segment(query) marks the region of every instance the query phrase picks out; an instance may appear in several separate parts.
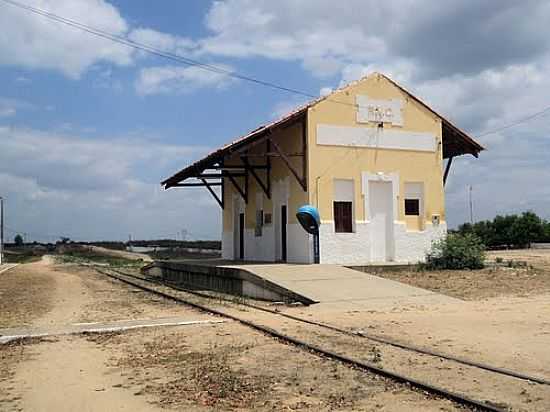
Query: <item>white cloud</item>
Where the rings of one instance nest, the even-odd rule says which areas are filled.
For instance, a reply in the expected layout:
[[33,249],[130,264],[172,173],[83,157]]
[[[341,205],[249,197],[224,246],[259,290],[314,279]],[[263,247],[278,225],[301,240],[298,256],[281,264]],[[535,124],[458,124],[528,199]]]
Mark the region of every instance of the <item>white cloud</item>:
[[[146,139],[125,139],[91,140],[72,135],[53,134],[31,129],[0,128],[0,139],[2,146],[0,153],[0,191],[6,199],[7,226],[22,231],[34,232],[38,235],[50,234],[82,239],[126,239],[128,233],[133,233],[134,237],[166,236],[175,234],[176,230],[186,228],[193,233],[209,233],[215,236],[219,222],[219,207],[205,190],[172,190],[165,192],[161,189],[159,181],[209,149],[204,147],[169,145]],[[198,219],[206,211],[214,218],[209,221]],[[42,236],[33,236],[42,240],[53,240]]]
[[333,88],[331,87],[322,87],[320,90],[320,96],[326,96],[332,93],[333,92]]
[[[320,75],[333,74],[339,70],[346,64],[358,59],[365,61],[384,54],[386,46],[374,29],[382,24],[372,25],[377,21],[371,10],[360,0],[347,1],[346,7],[335,7],[333,1],[298,1],[286,0],[275,2],[264,0],[229,0],[222,2],[215,2],[208,13],[206,21],[208,28],[215,34],[200,41],[203,53],[237,57],[264,57],[273,59],[296,60],[302,61],[304,67]],[[369,28],[369,33],[364,28]]]
[[191,39],[173,35],[146,28],[138,28],[132,30],[127,37],[134,42],[172,53],[185,55],[197,47],[197,44]]
[[[129,65],[132,61],[132,49],[105,39],[99,38],[79,30],[3,3],[0,7],[0,26],[2,30],[0,37],[0,64],[21,66],[29,68],[50,69],[60,71],[72,78],[78,78],[87,68],[98,62],[107,62],[119,65]],[[126,35],[129,26],[115,7],[103,0],[41,0],[34,2],[33,6],[100,29],[116,35]]]
[[25,76],[19,76],[15,78],[15,81],[20,84],[28,84],[32,82],[33,81],[29,78]]
[[15,116],[19,110],[27,110],[34,109],[35,106],[27,102],[22,101],[17,99],[6,98],[0,97],[0,118],[4,118],[11,117]]
[[12,107],[6,106],[0,103],[0,118],[3,117],[10,117],[15,115],[16,113],[16,111],[14,107]]
[[[136,90],[140,95],[165,94],[186,94],[202,88],[215,88],[222,89],[232,84],[235,80],[222,73],[207,71],[195,66],[188,67],[172,66],[161,66],[157,67],[151,67],[142,69],[135,84]],[[231,67],[221,65],[216,66],[231,71]]]

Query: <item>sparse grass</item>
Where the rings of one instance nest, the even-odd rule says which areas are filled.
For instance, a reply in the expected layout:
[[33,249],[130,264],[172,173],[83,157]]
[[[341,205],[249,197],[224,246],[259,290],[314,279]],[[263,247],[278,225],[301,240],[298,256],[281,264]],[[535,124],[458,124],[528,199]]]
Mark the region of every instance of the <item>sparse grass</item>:
[[120,257],[111,256],[89,251],[81,250],[83,251],[68,251],[58,256],[58,259],[65,263],[77,263],[75,264],[89,263],[103,265],[113,267],[123,267],[138,268],[144,265],[143,261],[139,260],[133,260]]
[[153,383],[148,384],[139,392],[146,394],[157,394],[160,398],[159,403],[164,406],[175,406],[184,399],[172,395],[178,393],[185,396],[187,400],[204,406],[225,409],[253,405],[256,399],[265,395],[270,385],[267,379],[259,379],[239,370],[233,366],[235,358],[249,348],[245,346],[234,346],[220,347],[212,344],[207,351],[189,351],[177,346],[156,342],[146,342],[143,347],[143,351],[129,355],[119,360],[118,366],[136,368],[169,368],[171,372],[169,380],[158,386]]
[[496,266],[488,266],[484,269],[474,270],[428,270],[420,268],[415,270],[399,271],[389,271],[377,272],[378,276],[390,279],[425,289],[467,300],[475,300],[501,296],[527,296],[550,292],[550,271],[526,265],[522,262],[506,260]]
[[54,279],[49,273],[35,270],[30,266],[19,266],[11,270],[2,274],[0,278],[0,327],[12,327],[19,326],[30,323],[34,319],[44,314],[52,308],[51,296],[56,284]]
[[25,254],[7,254],[6,253],[5,258],[6,263],[10,263],[25,264],[37,262],[41,260],[42,256],[41,255]]

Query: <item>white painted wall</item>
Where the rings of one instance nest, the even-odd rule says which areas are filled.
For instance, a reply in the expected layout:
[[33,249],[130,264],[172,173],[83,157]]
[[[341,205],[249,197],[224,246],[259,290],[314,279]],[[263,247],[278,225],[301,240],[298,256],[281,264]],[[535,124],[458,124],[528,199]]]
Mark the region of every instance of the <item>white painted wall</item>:
[[376,127],[363,127],[337,126],[325,124],[318,124],[317,129],[316,140],[318,145],[365,147],[387,149],[410,150],[432,152],[436,152],[436,138],[434,134],[380,128]]
[[222,259],[233,260],[234,258],[233,235],[233,231],[223,231],[222,234]]
[[290,263],[313,263],[313,238],[304,230],[300,224],[288,224],[287,229],[287,261]]
[[[320,230],[320,251],[321,263],[351,265],[365,265],[376,262],[371,256],[372,243],[374,239],[370,222],[356,222],[356,233],[334,233],[334,222],[328,221],[322,223]],[[437,240],[446,235],[447,229],[445,223],[436,227],[427,223],[424,231],[407,231],[405,222],[394,222],[393,230],[395,237],[394,246],[395,250],[394,263],[415,263],[424,261],[426,253],[430,250],[433,241]]]
[[[289,177],[272,183],[272,191],[273,207],[272,224],[262,226],[262,236],[255,236],[255,229],[246,228],[244,234],[245,260],[273,262],[281,259],[281,230],[280,213],[282,205],[288,205],[289,189]],[[312,239],[299,224],[287,224],[287,261],[293,263],[313,263]],[[232,215],[231,230],[222,233],[222,255],[224,259],[232,260],[236,258],[235,252],[238,248],[236,229],[238,229],[238,214],[244,210],[244,203],[239,196],[235,195],[232,205],[234,209]],[[256,202],[258,210],[262,209],[264,200],[257,197]],[[287,208],[287,220],[293,212]]]

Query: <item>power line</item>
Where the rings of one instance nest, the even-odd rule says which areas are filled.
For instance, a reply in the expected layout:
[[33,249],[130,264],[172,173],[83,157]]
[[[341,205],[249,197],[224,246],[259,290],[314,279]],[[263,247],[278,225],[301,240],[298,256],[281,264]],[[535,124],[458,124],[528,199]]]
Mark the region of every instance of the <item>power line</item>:
[[[164,58],[181,63],[188,66],[195,67],[208,71],[237,79],[246,81],[274,89],[313,99],[319,98],[319,96],[307,92],[277,84],[272,82],[249,76],[217,66],[206,63],[177,54],[164,51],[155,47],[132,40],[122,36],[116,35],[62,16],[12,0],[0,0],[6,4],[19,8],[44,17],[51,20],[64,24],[88,33],[114,42]],[[529,121],[550,111],[550,106],[542,110],[512,123],[498,128],[481,133],[476,137],[482,137],[499,132]],[[341,104],[358,108],[360,105],[327,98],[326,97],[325,101]]]
[[[181,63],[190,67],[194,67],[240,80],[246,81],[266,87],[313,99],[319,99],[320,96],[307,92],[243,74],[177,54],[165,51],[156,47],[132,40],[126,37],[107,32],[102,30],[56,14],[12,0],[0,0],[5,3],[30,12],[88,33],[153,55]],[[339,104],[356,108],[364,107],[357,104],[333,99],[325,97],[325,101]]]
[[540,111],[520,119],[519,119],[514,122],[504,126],[488,131],[482,133],[476,136],[479,137],[477,138],[482,137],[502,131],[513,127],[520,124],[527,122],[548,112],[550,112],[550,106],[549,106]]
[[[149,45],[134,41],[125,37],[110,33],[62,16],[12,0],[0,0],[5,3],[61,23],[117,43],[181,63],[190,66],[198,67],[205,70],[268,87],[310,98],[319,98],[316,95],[256,78],[248,76],[220,67],[209,64],[173,53],[167,52]],[[344,104],[350,104],[346,102],[337,102]]]

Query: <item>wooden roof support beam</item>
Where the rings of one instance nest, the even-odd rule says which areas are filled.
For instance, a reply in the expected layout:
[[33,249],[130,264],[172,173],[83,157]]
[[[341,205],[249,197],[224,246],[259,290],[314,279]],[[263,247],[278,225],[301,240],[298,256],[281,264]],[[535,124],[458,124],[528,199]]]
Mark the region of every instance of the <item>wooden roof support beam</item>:
[[[249,169],[250,165],[247,157],[242,156],[243,163],[244,163],[247,170],[248,172],[249,170],[251,174],[255,179],[264,192],[268,198],[269,199],[271,199],[271,195],[268,188],[267,184],[264,183],[260,178],[254,169],[250,168]],[[268,175],[269,174],[269,170],[267,170]]]
[[[223,211],[224,207],[223,198],[221,200],[220,198],[214,191],[211,186],[211,184],[204,179],[201,179],[208,190],[212,195],[218,203],[222,209]],[[222,195],[223,196],[223,192]]]
[[[222,166],[213,166],[207,169],[220,170],[245,170],[245,166],[243,165],[226,165]],[[268,168],[268,166],[266,165],[251,165],[250,168],[252,168],[256,170],[264,170]]]
[[241,188],[235,179],[232,175],[227,176],[235,188],[239,193],[242,197],[244,199],[245,203],[248,203],[248,186],[247,177],[245,177],[245,186],[244,190]]
[[171,185],[171,187],[203,187],[208,185],[211,186],[221,186],[222,183],[220,182],[210,182],[206,185],[203,183],[179,183]]
[[225,172],[221,173],[202,173],[195,176],[190,176],[190,178],[203,179],[208,179],[217,178],[228,177],[230,174],[234,177],[244,177],[246,173],[239,172],[235,173],[231,173],[223,171]]
[[448,160],[445,169],[443,179],[443,185],[445,186],[450,169],[452,163],[453,157],[452,155]]
[[302,169],[303,183],[304,191],[307,191],[308,163],[308,159],[307,155],[308,147],[307,123],[307,117],[304,117],[301,122],[302,136],[302,150],[303,154],[302,161]]
[[[267,191],[269,194],[269,198],[271,198],[271,158],[267,156],[266,161],[267,166],[266,173],[266,183]],[[270,152],[271,150],[271,144],[270,140],[266,140],[266,152]]]
[[302,187],[304,191],[307,191],[306,178],[306,176],[301,177],[295,167],[291,164],[290,160],[277,143],[270,137],[270,141],[273,146],[273,147],[280,155],[282,159]]
[[[254,157],[282,157],[277,153],[271,152],[267,152],[262,154],[262,153],[250,154],[246,153],[239,156],[243,157],[251,158]],[[287,153],[286,155],[289,157],[303,157],[305,153],[299,152],[301,153]]]

